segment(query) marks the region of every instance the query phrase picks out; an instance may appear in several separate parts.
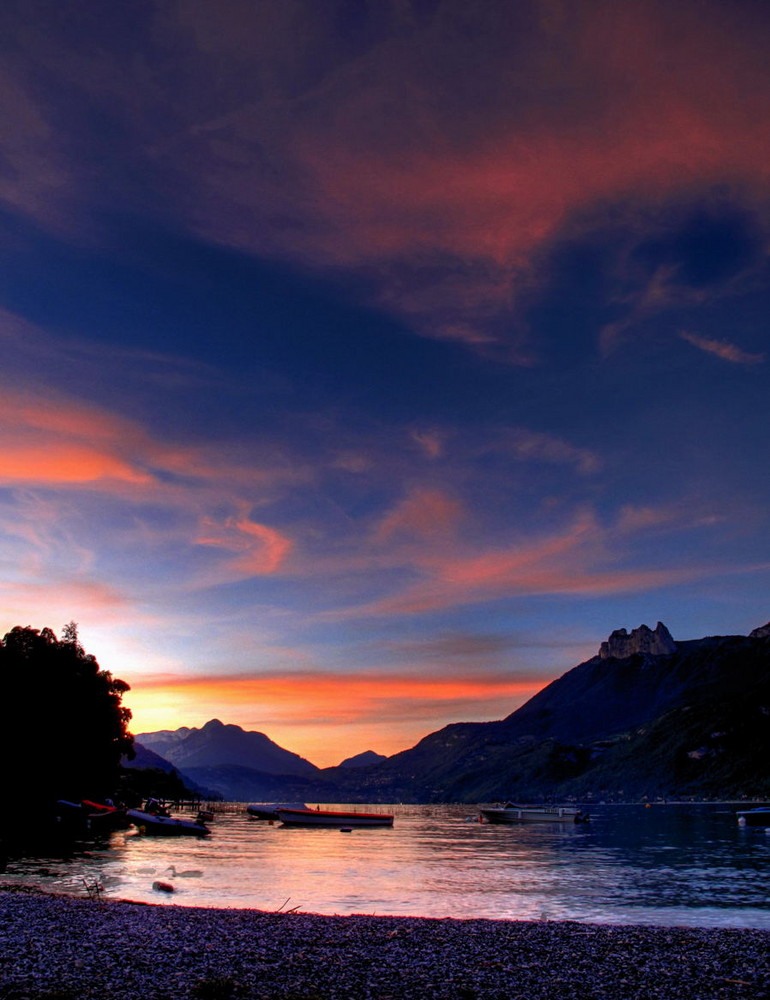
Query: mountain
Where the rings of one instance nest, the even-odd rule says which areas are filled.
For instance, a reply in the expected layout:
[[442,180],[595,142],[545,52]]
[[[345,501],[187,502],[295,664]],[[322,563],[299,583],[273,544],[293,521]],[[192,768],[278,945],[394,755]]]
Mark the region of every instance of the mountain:
[[270,774],[295,775],[309,775],[317,772],[318,768],[302,757],[280,747],[261,732],[247,731],[236,725],[223,723],[217,719],[212,719],[200,729],[185,727],[179,730],[137,734],[136,738],[143,746],[159,754],[176,766],[187,771],[191,768],[221,765],[235,765],[249,768]]
[[[200,729],[185,727],[179,730],[137,734],[136,739],[144,747],[160,755],[199,784],[214,788],[226,797],[247,798],[258,797],[266,779],[273,783],[274,776],[309,777],[319,775],[319,769],[304,758],[280,747],[261,732],[244,731],[241,727],[214,719],[208,722]],[[234,796],[234,789],[248,792],[248,772],[254,772],[254,793]]]
[[770,752],[770,630],[758,629],[750,636],[722,636],[676,643],[660,622],[654,633],[644,625],[630,634],[615,632],[596,655],[555,680],[507,718],[496,722],[453,724],[425,737],[415,746],[371,767],[354,770],[331,769],[344,801],[480,801],[501,798],[638,798],[644,796],[703,795],[724,797],[770,795],[770,775],[765,764]]
[[660,621],[654,630],[643,625],[629,633],[624,629],[614,631],[595,656],[566,672],[506,718],[493,722],[452,724],[423,738],[416,746],[386,759],[369,751],[322,770],[271,742],[266,736],[213,720],[202,728],[138,735],[138,742],[167,758],[198,783],[214,788],[231,800],[303,800],[313,802],[476,802],[507,798],[534,801],[549,799],[638,799],[644,797],[770,797],[770,628],[770,622],[746,636],[716,636],[677,642]]
[[351,757],[347,758],[340,763],[338,767],[343,768],[362,767],[367,766],[385,761],[388,758],[371,750],[368,750]]
[[131,768],[145,769],[150,768],[163,770],[167,773],[171,773],[175,769],[174,765],[161,755],[145,746],[135,739],[133,747],[134,756],[131,758],[123,758],[123,766]]
[[135,740],[133,746],[133,758],[124,757],[121,763],[124,768],[140,770],[147,769],[161,770],[168,774],[176,773],[187,789],[201,795],[205,798],[217,798],[221,793],[212,786],[199,783],[190,775],[184,772],[180,772],[170,761]]

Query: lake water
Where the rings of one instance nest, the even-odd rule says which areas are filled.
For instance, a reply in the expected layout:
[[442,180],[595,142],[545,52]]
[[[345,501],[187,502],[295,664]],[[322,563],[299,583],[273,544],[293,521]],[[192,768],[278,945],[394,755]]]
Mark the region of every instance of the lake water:
[[[251,819],[243,810],[217,814],[210,838],[157,838],[123,831],[66,859],[48,858],[10,862],[0,883],[31,884],[81,895],[97,882],[105,896],[167,905],[233,907],[335,914],[409,915],[434,917],[571,920],[596,922],[770,928],[770,835],[762,828],[740,828],[729,805],[660,805],[650,807],[626,805],[595,806],[586,825],[542,824],[502,826],[472,822],[473,806],[377,806],[357,808],[395,813],[394,828],[341,830],[285,827]],[[174,895],[160,893],[151,887],[156,878],[174,883]],[[168,866],[197,875],[171,877]]]

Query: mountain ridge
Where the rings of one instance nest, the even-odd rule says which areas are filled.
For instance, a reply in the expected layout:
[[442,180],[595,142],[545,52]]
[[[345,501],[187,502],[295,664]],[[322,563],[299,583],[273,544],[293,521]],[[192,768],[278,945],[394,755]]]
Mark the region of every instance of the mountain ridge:
[[[515,711],[498,721],[453,723],[423,737],[415,746],[379,761],[364,754],[357,765],[316,769],[282,775],[265,768],[253,776],[254,798],[287,795],[317,801],[473,801],[518,797],[528,799],[667,796],[677,794],[770,795],[770,778],[763,763],[770,751],[770,622],[746,636],[714,636],[676,642],[660,621],[655,629],[616,630],[594,656],[562,674]],[[192,768],[207,767],[206,784],[213,787],[214,770],[224,763],[199,760]],[[242,791],[249,788],[247,769],[234,760],[229,766],[240,767],[237,784]],[[176,754],[198,730],[192,730],[178,742],[163,736]],[[194,769],[197,781],[205,776]]]
[[310,776],[320,771],[315,765],[299,755],[281,747],[263,733],[255,731],[247,731],[234,724],[226,724],[217,719],[211,719],[201,729],[185,727],[175,731],[164,731],[137,734],[136,738],[144,747],[157,753],[175,766],[189,773],[192,768],[227,765],[250,768],[269,774]]

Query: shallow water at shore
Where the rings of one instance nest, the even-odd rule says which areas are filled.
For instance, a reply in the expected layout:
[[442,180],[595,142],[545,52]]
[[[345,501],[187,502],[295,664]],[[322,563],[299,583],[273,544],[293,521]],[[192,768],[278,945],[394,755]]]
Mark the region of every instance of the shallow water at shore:
[[[763,829],[741,829],[730,805],[595,806],[590,824],[496,826],[474,822],[473,806],[372,806],[371,810],[395,812],[394,828],[353,830],[288,828],[250,819],[243,809],[217,813],[210,838],[153,838],[130,831],[113,834],[109,841],[85,846],[70,859],[41,858],[10,862],[0,882],[33,885],[81,895],[98,885],[103,896],[167,904],[325,913],[553,920],[715,927],[770,928],[767,876],[770,865],[770,838]],[[157,879],[171,883],[176,891],[167,895],[152,888]]]

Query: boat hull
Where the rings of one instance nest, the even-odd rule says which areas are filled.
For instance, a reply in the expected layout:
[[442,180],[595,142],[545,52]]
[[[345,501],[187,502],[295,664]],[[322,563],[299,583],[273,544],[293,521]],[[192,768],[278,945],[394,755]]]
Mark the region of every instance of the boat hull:
[[540,823],[576,823],[585,822],[588,817],[583,811],[572,807],[517,807],[513,808],[484,808],[480,810],[481,816],[490,823],[499,824]]
[[393,815],[339,811],[278,809],[278,817],[283,824],[289,826],[340,827],[389,827],[393,826],[394,819]]
[[132,823],[145,833],[149,835],[168,836],[181,836],[185,835],[200,836],[206,836],[210,834],[209,830],[204,824],[191,821],[155,815],[138,810],[129,809],[125,813]]
[[770,807],[758,807],[753,809],[739,811],[737,814],[738,821],[740,825],[758,826],[769,828],[770,826]]
[[278,812],[281,809],[288,809],[307,810],[308,807],[303,803],[254,803],[247,805],[246,810],[251,817],[261,820],[272,820],[274,821],[279,819]]

